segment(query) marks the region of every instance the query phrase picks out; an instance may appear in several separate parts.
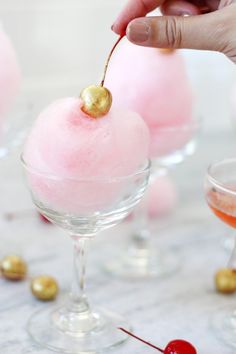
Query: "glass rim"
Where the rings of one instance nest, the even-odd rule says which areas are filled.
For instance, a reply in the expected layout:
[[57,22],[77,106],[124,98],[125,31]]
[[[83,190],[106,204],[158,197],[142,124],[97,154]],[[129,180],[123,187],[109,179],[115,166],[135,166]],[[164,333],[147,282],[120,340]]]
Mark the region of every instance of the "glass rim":
[[67,177],[63,177],[57,176],[52,173],[47,173],[49,174],[40,171],[32,166],[28,165],[24,158],[24,154],[22,153],[21,152],[20,159],[22,164],[25,169],[30,172],[37,175],[48,179],[61,181],[62,180],[67,180],[77,182],[90,182],[113,183],[130,179],[143,174],[146,173],[150,172],[151,164],[151,160],[147,158],[145,161],[145,164],[143,168],[141,168],[136,172],[135,173],[124,176],[110,177],[85,177],[79,178]]
[[235,163],[236,166],[236,157],[230,157],[232,158],[227,158],[216,161],[210,164],[207,169],[207,179],[218,188],[226,192],[231,194],[236,195],[236,190],[233,190],[228,187],[222,182],[218,180],[213,176],[212,169],[218,165],[225,163]]

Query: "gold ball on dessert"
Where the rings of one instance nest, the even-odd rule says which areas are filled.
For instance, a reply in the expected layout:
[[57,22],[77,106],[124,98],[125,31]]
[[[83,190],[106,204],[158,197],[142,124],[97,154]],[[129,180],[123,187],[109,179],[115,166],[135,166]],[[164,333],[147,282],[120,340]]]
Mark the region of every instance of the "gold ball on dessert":
[[224,294],[230,294],[236,292],[236,270],[230,269],[224,268],[226,269],[221,269],[216,273],[215,278],[215,283],[217,291]]
[[38,299],[44,301],[50,301],[55,299],[58,293],[59,289],[57,282],[53,277],[44,275],[43,276],[39,276],[33,279],[31,283],[31,290],[34,296]]
[[4,278],[9,279],[7,280],[18,281],[24,279],[26,275],[27,271],[27,266],[25,262],[21,257],[14,255],[9,255],[4,258],[1,262],[1,272]]
[[91,117],[96,118],[102,117],[108,113],[111,107],[112,103],[112,96],[109,90],[106,88],[102,86],[97,86],[93,85],[86,88],[82,91],[80,96],[83,102],[83,104],[81,108],[82,111]]

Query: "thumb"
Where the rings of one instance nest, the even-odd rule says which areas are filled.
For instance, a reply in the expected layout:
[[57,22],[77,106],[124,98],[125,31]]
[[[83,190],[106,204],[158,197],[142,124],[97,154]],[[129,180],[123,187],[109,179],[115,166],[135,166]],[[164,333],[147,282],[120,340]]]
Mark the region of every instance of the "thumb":
[[149,47],[168,48],[183,48],[209,50],[219,51],[223,51],[226,46],[227,38],[225,38],[227,32],[224,27],[225,21],[221,12],[225,10],[220,10],[208,14],[184,17],[180,16],[164,16],[140,18],[134,20],[127,26],[127,36],[130,41],[136,44]]

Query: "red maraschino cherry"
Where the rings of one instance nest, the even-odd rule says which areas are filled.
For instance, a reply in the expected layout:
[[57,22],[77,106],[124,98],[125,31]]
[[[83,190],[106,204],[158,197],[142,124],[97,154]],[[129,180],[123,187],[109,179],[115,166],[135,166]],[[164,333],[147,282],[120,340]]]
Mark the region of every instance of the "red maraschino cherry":
[[122,331],[134,338],[151,347],[155,349],[164,354],[197,354],[197,352],[196,350],[191,343],[188,342],[183,340],[174,340],[169,343],[164,350],[144,340],[130,332],[123,328],[118,328]]
[[164,351],[164,354],[197,354],[197,352],[196,350],[191,343],[188,342],[183,340],[172,340],[167,346]]

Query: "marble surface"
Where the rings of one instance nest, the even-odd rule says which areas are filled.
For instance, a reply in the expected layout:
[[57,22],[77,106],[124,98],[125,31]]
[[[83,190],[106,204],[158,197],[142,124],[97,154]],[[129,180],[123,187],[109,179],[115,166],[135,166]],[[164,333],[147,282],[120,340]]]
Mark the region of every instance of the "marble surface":
[[[172,251],[179,258],[181,266],[171,277],[164,279],[152,279],[140,281],[126,281],[111,276],[103,271],[103,264],[113,257],[113,252],[117,251],[121,244],[125,245],[130,228],[130,224],[123,224],[98,236],[92,247],[89,259],[87,282],[87,291],[92,303],[120,313],[126,316],[133,326],[135,333],[163,348],[171,339],[182,338],[189,340],[197,347],[199,354],[234,354],[236,349],[232,348],[219,339],[210,324],[212,316],[221,308],[230,304],[236,305],[236,297],[218,295],[214,289],[213,277],[216,270],[226,264],[228,254],[222,246],[222,239],[233,232],[218,221],[210,212],[205,204],[203,190],[203,180],[207,165],[214,160],[235,155],[236,150],[234,134],[228,133],[211,136],[205,133],[200,140],[197,154],[171,172],[179,190],[178,208],[170,217],[152,222],[153,240],[154,244],[165,252]],[[24,184],[17,153],[9,159],[1,162],[1,190],[0,221],[1,239],[0,256],[15,253],[22,255],[29,264],[30,277],[41,274],[52,274],[58,279],[61,289],[59,303],[70,286],[70,274],[72,266],[72,245],[68,237],[54,226],[43,224],[34,213],[28,192]],[[49,306],[34,299],[30,293],[28,281],[12,284],[0,278],[0,354],[26,354],[30,353],[49,354],[50,351],[34,346],[26,332],[27,320],[33,312]],[[113,351],[114,354],[140,353],[152,353],[157,352],[131,339],[126,344]],[[18,211],[18,217],[9,223],[4,217],[5,213]]]

